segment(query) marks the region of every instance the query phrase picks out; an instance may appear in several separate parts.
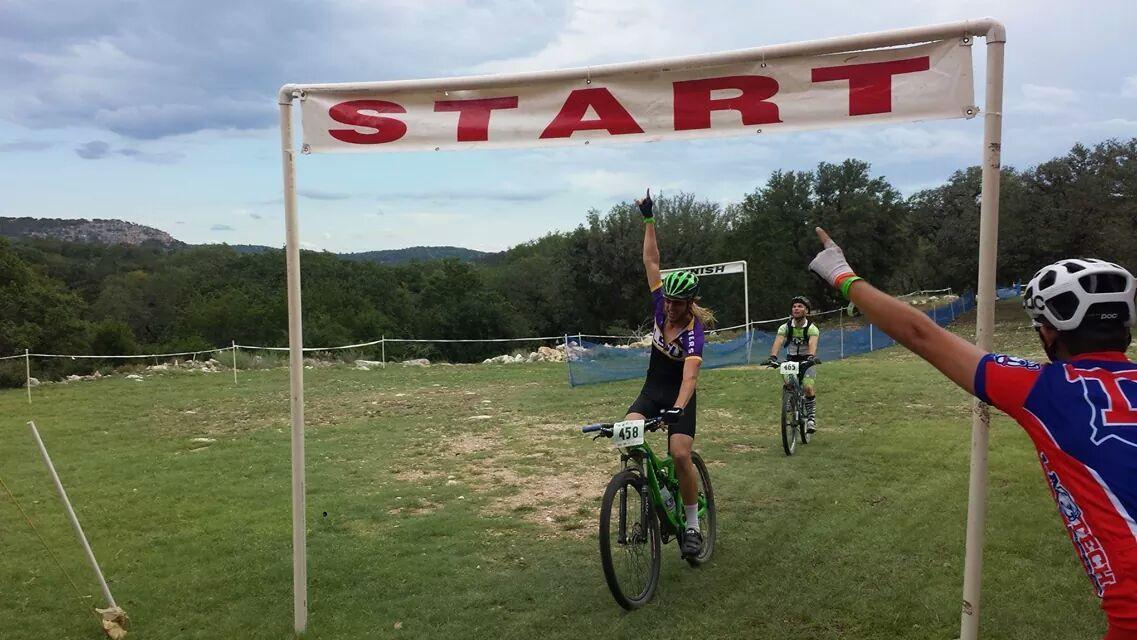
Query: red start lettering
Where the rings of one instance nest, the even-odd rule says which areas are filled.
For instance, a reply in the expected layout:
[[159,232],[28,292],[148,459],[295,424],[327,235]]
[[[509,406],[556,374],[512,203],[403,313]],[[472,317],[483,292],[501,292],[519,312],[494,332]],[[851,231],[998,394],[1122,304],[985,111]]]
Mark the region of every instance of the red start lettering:
[[489,122],[492,111],[496,109],[514,109],[518,107],[518,97],[513,95],[508,97],[445,101],[436,101],[434,108],[434,112],[452,112],[456,111],[460,113],[457,126],[457,142],[466,142],[487,141],[489,137]]
[[816,83],[841,80],[847,80],[849,84],[849,116],[888,113],[892,111],[892,76],[899,74],[927,71],[930,67],[930,58],[925,56],[916,58],[893,61],[816,68],[812,69],[812,81]]
[[[780,90],[777,81],[770,77],[746,75],[742,76],[731,76],[674,82],[673,86],[674,98],[674,126],[676,131],[711,128],[711,112],[719,110],[733,110],[740,113],[742,125],[756,125],[781,122],[777,105],[767,101]],[[710,96],[714,90],[737,90],[741,94],[735,97],[714,99]]]
[[[638,125],[632,116],[614,96],[605,88],[575,89],[568,97],[558,114],[540,135],[540,139],[561,138],[569,138],[575,131],[604,129],[613,135],[643,133],[643,129]],[[590,120],[583,120],[590,106],[599,118]]]
[[1101,412],[1106,425],[1122,426],[1137,425],[1137,409],[1123,391],[1120,383],[1125,382],[1137,387],[1137,371],[1128,371],[1112,372],[1099,368],[1086,370],[1067,365],[1065,369],[1067,380],[1071,382],[1080,381],[1096,381],[1108,399],[1108,406]]
[[364,133],[351,129],[331,129],[328,133],[333,137],[344,142],[359,144],[377,144],[395,141],[403,137],[407,131],[407,125],[398,119],[369,114],[365,112],[384,113],[406,113],[406,109],[397,103],[377,100],[356,100],[337,104],[330,108],[329,114],[332,119],[341,123],[375,130],[372,132]]
[[[735,111],[742,125],[751,126],[781,122],[779,106],[772,100],[781,90],[775,78],[757,75],[734,75],[673,82],[673,131],[712,129],[712,114],[717,111]],[[813,83],[846,81],[849,87],[848,110],[850,116],[890,113],[893,109],[892,98],[893,76],[930,70],[930,57],[923,56],[901,60],[812,68]],[[600,130],[612,135],[643,134],[644,130],[629,111],[606,87],[592,87],[571,91],[556,114],[539,135],[539,140],[569,138],[578,131]],[[329,108],[330,119],[354,128],[329,129],[327,133],[338,141],[355,144],[380,144],[398,141],[407,135],[408,125],[405,121],[383,114],[406,114],[406,108],[396,102],[362,99],[342,102]],[[519,95],[489,98],[435,101],[434,112],[458,112],[455,140],[459,142],[484,142],[490,140],[490,120],[495,110],[519,109]],[[1126,403],[1127,409],[1114,409],[1112,415],[1123,416],[1130,422],[1137,423],[1137,410]],[[728,92],[725,97],[715,97],[715,92]]]

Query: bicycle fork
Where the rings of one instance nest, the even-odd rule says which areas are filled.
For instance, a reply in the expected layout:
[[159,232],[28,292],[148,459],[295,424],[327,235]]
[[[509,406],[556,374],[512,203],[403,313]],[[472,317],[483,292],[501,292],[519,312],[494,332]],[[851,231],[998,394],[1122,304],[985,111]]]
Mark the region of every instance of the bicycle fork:
[[[647,518],[652,516],[652,501],[650,495],[650,488],[646,480],[642,463],[632,456],[622,455],[623,469],[636,468],[640,477],[644,480],[639,501],[640,511],[638,523],[641,529],[638,533],[644,539],[636,540],[630,540],[628,533],[629,526],[628,517],[628,486],[624,485],[620,490],[619,501],[618,530],[617,543],[626,545],[632,542],[642,542],[646,541]],[[629,461],[634,461],[630,466]],[[632,522],[633,528],[636,523]]]

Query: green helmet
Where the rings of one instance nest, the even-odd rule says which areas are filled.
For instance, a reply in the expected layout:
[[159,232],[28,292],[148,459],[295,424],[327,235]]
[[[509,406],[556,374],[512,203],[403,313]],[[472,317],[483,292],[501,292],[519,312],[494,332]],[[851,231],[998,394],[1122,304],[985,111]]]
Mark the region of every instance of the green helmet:
[[692,299],[698,296],[699,281],[697,276],[691,271],[684,270],[668,273],[663,279],[663,293],[666,298],[679,299]]

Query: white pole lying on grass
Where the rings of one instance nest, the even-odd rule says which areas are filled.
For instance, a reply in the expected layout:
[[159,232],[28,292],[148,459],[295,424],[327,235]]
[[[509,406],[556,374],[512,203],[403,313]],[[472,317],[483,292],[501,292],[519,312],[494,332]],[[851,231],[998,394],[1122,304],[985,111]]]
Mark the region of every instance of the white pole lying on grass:
[[108,608],[118,608],[101,571],[91,548],[73,509],[69,499],[34,423],[29,420],[28,425],[35,440],[41,455],[49,471],[56,489],[64,505],[69,520],[83,548],[86,557],[96,575]]

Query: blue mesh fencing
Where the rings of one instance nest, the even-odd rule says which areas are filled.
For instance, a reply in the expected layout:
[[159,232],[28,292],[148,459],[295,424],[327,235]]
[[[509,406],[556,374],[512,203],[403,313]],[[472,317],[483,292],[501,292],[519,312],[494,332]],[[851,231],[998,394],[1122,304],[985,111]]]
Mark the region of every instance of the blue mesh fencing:
[[[651,347],[639,345],[607,345],[569,336],[566,350],[570,385],[576,386],[627,379],[642,378],[646,375]],[[728,340],[718,341],[711,337],[704,347],[703,369],[746,364],[748,352],[753,354],[752,362],[763,360],[769,352],[776,334],[776,329],[772,331],[751,330],[749,338],[744,334]],[[826,338],[819,344],[818,357],[824,361],[832,361],[892,346],[895,342],[878,328],[869,325],[855,329],[843,327],[826,331]],[[946,326],[975,307],[975,295],[971,292],[967,292],[956,299],[927,311],[927,315],[940,326]],[[1020,296],[1020,285],[997,288],[997,298],[1002,299]]]

